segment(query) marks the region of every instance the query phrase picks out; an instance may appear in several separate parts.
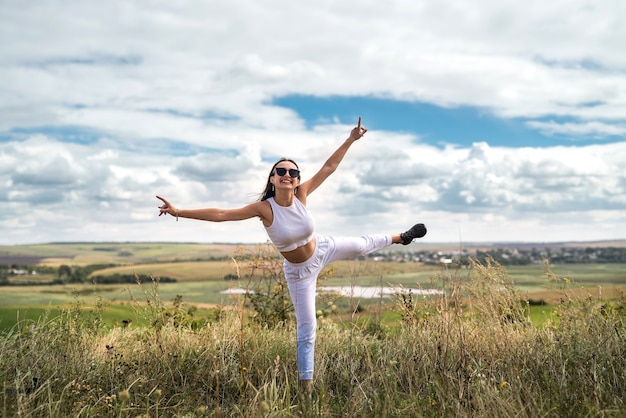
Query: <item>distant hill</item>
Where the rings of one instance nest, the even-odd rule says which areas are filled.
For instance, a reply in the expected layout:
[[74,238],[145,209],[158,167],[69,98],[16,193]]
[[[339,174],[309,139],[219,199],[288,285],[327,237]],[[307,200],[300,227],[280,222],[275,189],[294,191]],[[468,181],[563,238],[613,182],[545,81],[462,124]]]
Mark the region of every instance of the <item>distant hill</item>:
[[[56,265],[64,264],[83,265],[101,263],[132,264],[146,262],[186,261],[195,260],[219,260],[233,257],[238,250],[252,249],[259,245],[269,245],[265,243],[254,244],[202,243],[166,243],[144,242],[75,242],[73,243],[58,243],[0,246],[0,264],[33,265],[37,264]],[[626,240],[603,241],[549,242],[473,242],[453,243],[434,243],[418,241],[408,246],[396,246],[390,247],[397,252],[432,251],[459,251],[460,247],[465,251],[504,249],[516,248],[520,250],[554,248],[591,248],[626,247]]]
[[[580,241],[558,242],[508,242],[478,243],[463,243],[464,248],[480,249],[497,248],[517,248],[521,249],[540,248],[582,248],[617,247],[621,248],[626,247],[626,240],[606,240],[604,241]],[[449,245],[454,245],[458,248],[458,243]]]

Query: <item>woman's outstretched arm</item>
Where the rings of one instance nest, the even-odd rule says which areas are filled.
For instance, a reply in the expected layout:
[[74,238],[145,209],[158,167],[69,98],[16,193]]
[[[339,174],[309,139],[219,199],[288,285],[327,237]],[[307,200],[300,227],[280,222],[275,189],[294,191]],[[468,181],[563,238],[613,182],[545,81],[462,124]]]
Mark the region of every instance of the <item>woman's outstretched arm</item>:
[[255,217],[259,217],[263,222],[267,224],[268,216],[271,216],[271,210],[266,202],[255,202],[240,208],[232,209],[209,208],[199,209],[187,209],[183,210],[178,208],[166,199],[159,196],[155,196],[164,203],[159,208],[159,216],[166,214],[179,218],[186,218],[213,222],[234,221],[249,219]]
[[311,193],[319,187],[337,168],[352,144],[361,138],[367,131],[367,129],[361,126],[361,117],[359,117],[357,126],[351,131],[350,135],[328,159],[317,173],[308,180],[301,184],[298,189],[298,196],[301,200],[305,200],[307,195]]

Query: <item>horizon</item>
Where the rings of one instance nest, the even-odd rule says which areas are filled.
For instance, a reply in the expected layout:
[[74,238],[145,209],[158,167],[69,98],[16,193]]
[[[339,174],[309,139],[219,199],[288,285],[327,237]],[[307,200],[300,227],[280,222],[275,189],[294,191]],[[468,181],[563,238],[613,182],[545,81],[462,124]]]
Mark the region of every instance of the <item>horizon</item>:
[[[554,246],[559,245],[586,245],[617,244],[616,247],[621,247],[626,246],[626,238],[622,239],[603,240],[583,241],[470,241],[461,243],[452,241],[448,242],[415,242],[407,246],[393,245],[383,250],[398,248],[404,251],[408,251],[415,247],[454,246],[494,246],[498,245],[507,246],[521,245],[519,246],[540,245]],[[218,242],[176,241],[61,241],[57,242],[46,242],[14,244],[0,244],[0,248],[7,247],[57,245],[83,245],[88,244],[101,245],[110,244],[127,245],[142,244],[193,245],[238,246],[272,245],[270,241],[260,242]]]

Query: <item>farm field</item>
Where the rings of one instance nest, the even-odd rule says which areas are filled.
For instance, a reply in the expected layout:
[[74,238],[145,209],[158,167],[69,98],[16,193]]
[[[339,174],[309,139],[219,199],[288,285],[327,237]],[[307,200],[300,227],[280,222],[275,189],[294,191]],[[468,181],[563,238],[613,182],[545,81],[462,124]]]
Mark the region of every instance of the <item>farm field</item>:
[[[26,262],[55,267],[62,265],[117,264],[117,266],[94,271],[91,276],[106,276],[115,274],[146,275],[154,278],[169,277],[176,279],[177,283],[159,283],[157,296],[163,301],[170,301],[179,296],[185,302],[201,308],[220,305],[225,306],[240,303],[241,295],[223,293],[228,290],[249,287],[243,271],[241,280],[224,280],[225,276],[237,274],[237,266],[233,259],[238,253],[254,251],[258,246],[250,245],[245,246],[208,244],[149,243],[78,243],[0,247],[0,263]],[[131,314],[127,305],[133,300],[145,300],[152,287],[152,283],[110,285],[87,283],[75,284],[26,286],[3,286],[0,295],[0,329],[7,329],[23,318],[35,319],[48,309],[53,311],[79,303],[85,306],[93,306],[100,300],[106,304],[106,317],[113,322]],[[441,289],[448,279],[463,279],[469,275],[469,270],[411,262],[396,262],[365,260],[351,260],[335,262],[326,272],[331,271],[330,278],[324,280],[323,285],[340,287],[351,286],[398,287],[428,289]],[[549,266],[554,277],[568,280],[571,289],[585,292],[598,298],[609,298],[626,289],[626,264],[566,264]],[[558,300],[563,281],[552,281],[547,277],[543,263],[519,266],[506,266],[505,270],[514,282],[516,290],[524,297],[554,303]],[[362,306],[377,304],[388,305],[393,303],[390,297],[383,300],[359,300]],[[53,279],[42,275],[38,280]]]
[[0,246],[0,264],[17,263],[21,262],[54,266],[65,264],[77,265],[81,266],[91,264],[107,263],[124,264],[136,264],[166,261],[220,258],[232,256],[238,248],[251,248],[251,245],[213,244],[180,243],[52,243],[48,244],[20,245],[16,246]]

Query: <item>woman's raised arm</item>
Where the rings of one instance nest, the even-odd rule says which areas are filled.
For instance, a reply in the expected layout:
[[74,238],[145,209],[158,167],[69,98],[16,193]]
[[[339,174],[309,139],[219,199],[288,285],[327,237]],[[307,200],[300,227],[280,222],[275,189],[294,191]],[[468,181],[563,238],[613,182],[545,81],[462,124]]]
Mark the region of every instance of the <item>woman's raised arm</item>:
[[327,160],[318,172],[298,187],[298,197],[302,200],[306,200],[306,196],[315,190],[335,171],[344,157],[351,145],[362,137],[367,131],[367,129],[361,126],[361,117],[359,117],[357,126],[351,131],[350,135],[336,150]]

